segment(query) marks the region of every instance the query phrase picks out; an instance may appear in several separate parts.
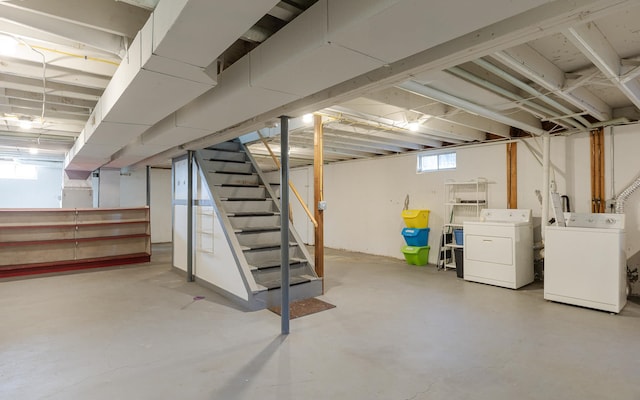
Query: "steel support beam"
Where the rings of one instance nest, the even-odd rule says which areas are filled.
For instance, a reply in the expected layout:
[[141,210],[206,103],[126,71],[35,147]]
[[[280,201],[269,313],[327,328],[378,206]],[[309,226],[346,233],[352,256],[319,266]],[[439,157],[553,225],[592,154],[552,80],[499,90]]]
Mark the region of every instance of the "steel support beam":
[[290,281],[289,246],[289,220],[286,216],[285,210],[289,210],[290,203],[288,186],[289,178],[289,156],[288,152],[289,146],[289,136],[288,127],[289,117],[281,115],[280,120],[281,131],[280,136],[280,148],[284,150],[280,155],[280,161],[281,165],[280,172],[281,191],[280,189],[281,205],[281,259],[281,333],[285,335],[290,333],[290,316],[289,309],[290,305],[289,292]]
[[188,162],[187,171],[188,176],[187,187],[187,259],[187,282],[194,282],[193,267],[193,195],[193,167],[194,159],[193,154],[194,152],[190,150],[187,154],[187,164]]

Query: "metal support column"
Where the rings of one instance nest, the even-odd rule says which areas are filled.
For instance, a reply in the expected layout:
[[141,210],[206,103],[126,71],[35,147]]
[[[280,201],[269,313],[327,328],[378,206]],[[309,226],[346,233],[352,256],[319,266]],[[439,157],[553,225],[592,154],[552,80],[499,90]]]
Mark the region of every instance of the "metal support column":
[[151,167],[147,165],[146,168],[146,205],[150,207],[151,195],[151,188],[150,175],[150,171]]
[[193,155],[193,151],[189,150],[188,153],[187,163],[188,161],[187,172],[188,176],[187,185],[187,282],[194,282],[193,269],[193,164],[194,160]]
[[289,139],[288,124],[289,118],[286,116],[280,116],[281,128],[280,142],[281,174],[280,178],[281,216],[281,334],[289,334],[289,324],[290,320],[289,309],[289,289],[290,281],[289,272],[290,268],[289,261],[289,220],[284,216],[284,210],[289,210],[289,192],[288,188],[289,176]]
[[551,185],[550,184],[550,137],[548,133],[543,136],[543,171],[542,194],[541,229],[541,236],[544,241],[546,226],[548,225],[549,215],[549,202]]

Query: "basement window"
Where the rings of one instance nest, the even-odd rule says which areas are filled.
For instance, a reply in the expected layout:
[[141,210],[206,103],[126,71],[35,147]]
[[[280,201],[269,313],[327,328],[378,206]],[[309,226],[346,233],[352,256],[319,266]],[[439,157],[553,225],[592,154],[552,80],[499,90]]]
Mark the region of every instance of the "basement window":
[[32,180],[37,180],[37,170],[35,165],[26,165],[18,163],[12,162],[0,162],[0,179],[9,179]]
[[442,170],[454,170],[456,167],[456,151],[451,152],[432,154],[424,154],[418,155],[417,164],[417,173],[430,172]]

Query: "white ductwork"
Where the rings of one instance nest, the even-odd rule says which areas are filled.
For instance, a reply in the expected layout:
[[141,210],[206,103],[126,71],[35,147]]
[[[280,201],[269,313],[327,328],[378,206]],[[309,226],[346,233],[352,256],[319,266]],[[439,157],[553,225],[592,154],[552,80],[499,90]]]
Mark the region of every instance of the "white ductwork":
[[640,188],[640,178],[637,178],[634,182],[621,193],[616,199],[615,212],[619,214],[624,214],[624,206],[626,201],[636,190]]
[[[144,133],[141,140],[136,140],[116,154],[108,165],[114,167],[127,165],[136,159],[141,160],[157,154],[157,148],[169,149],[215,132],[219,132],[262,114],[332,86],[460,36],[473,30],[530,9],[546,2],[541,0],[504,6],[504,1],[491,0],[489,5],[464,2],[465,7],[473,17],[460,24],[449,24],[444,16],[458,19],[461,2],[442,0],[436,2],[372,0],[320,0],[310,8],[218,76],[218,86],[176,111],[175,115],[164,120]],[[438,24],[437,36],[433,35],[432,24]],[[371,29],[387,25],[389,29]]]
[[156,123],[182,106],[215,86],[217,81],[208,73],[210,64],[230,45],[276,4],[278,0],[230,0],[213,2],[205,0],[163,0],[158,5],[147,22],[132,42],[124,59],[106,88],[84,129],[65,159],[65,170],[94,170],[111,161],[112,155],[131,142]]

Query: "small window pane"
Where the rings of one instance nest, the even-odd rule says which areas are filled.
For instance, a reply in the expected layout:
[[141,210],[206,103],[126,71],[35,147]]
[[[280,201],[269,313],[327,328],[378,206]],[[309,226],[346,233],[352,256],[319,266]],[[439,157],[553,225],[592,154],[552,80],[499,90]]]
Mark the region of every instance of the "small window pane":
[[426,171],[434,171],[438,169],[438,160],[436,155],[423,155],[420,159],[420,168],[419,168],[421,172]]
[[440,154],[438,158],[438,169],[452,169],[456,168],[456,153],[454,152],[455,153]]
[[449,152],[451,153],[446,153],[427,155],[419,155],[417,159],[418,160],[417,173],[426,172],[442,170],[450,170],[456,168],[456,152]]

